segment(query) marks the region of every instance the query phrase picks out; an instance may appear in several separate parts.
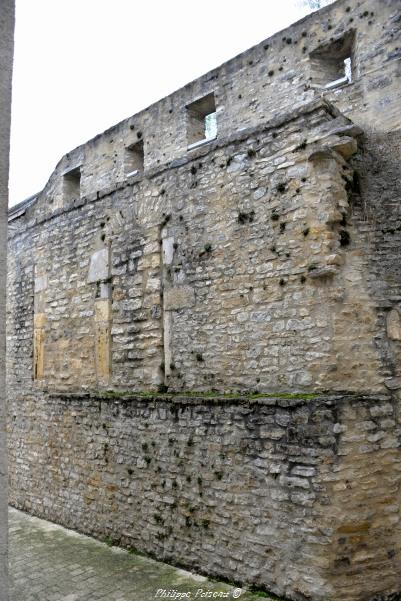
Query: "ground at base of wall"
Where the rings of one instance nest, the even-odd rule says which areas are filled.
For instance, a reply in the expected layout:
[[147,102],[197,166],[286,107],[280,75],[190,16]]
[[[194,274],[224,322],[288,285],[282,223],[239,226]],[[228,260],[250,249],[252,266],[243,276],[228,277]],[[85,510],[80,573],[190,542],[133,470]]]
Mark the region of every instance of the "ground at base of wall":
[[239,599],[243,601],[256,601],[261,598],[272,601],[279,598],[260,592],[249,592],[232,585],[208,579],[154,560],[119,549],[11,508],[10,513],[10,561],[11,601],[150,601],[154,599],[196,600],[213,599]]

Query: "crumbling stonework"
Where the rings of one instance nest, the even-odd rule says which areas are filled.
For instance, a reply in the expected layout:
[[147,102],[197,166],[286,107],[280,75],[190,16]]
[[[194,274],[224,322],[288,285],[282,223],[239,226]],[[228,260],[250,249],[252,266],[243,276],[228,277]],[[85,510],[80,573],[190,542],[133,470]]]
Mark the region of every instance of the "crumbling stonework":
[[[21,507],[100,536],[110,534],[123,543],[208,572],[255,583],[294,599],[372,600],[401,592],[398,519],[399,488],[397,455],[399,442],[398,401],[401,384],[400,194],[400,51],[401,5],[396,0],[355,2],[341,0],[276,35],[64,156],[41,193],[11,210],[9,281],[8,368],[11,396],[12,501]],[[306,423],[314,423],[312,447],[318,474],[315,485],[308,479],[312,464],[304,458],[303,420],[294,427],[302,460],[293,462],[293,447],[264,439],[291,442],[291,426],[258,414],[252,436],[264,481],[249,479],[247,455],[234,445],[236,420],[242,420],[242,404],[232,401],[223,407],[198,399],[199,421],[183,428],[197,458],[191,469],[196,474],[203,456],[209,481],[219,455],[229,448],[231,477],[242,482],[243,506],[238,515],[231,509],[237,490],[219,496],[219,477],[215,488],[222,512],[213,526],[228,553],[212,560],[211,541],[204,546],[199,523],[184,511],[183,500],[187,495],[195,513],[205,511],[192,485],[176,486],[177,513],[165,509],[172,521],[188,520],[197,527],[156,532],[146,511],[161,512],[161,484],[177,472],[170,458],[138,486],[136,501],[128,491],[154,463],[149,452],[129,467],[127,461],[145,424],[130,413],[141,399],[116,400],[112,432],[95,411],[110,411],[104,392],[156,392],[241,393],[248,412],[256,411],[250,393],[302,393]],[[173,414],[166,420],[153,413],[153,427],[142,442],[149,449],[175,428],[175,401],[149,398],[149,404],[173,407]],[[217,423],[225,430],[206,448],[197,436]],[[92,456],[91,446],[106,445],[113,455],[104,472],[103,458]],[[272,500],[270,470],[277,460],[281,493]],[[249,537],[245,563],[233,548],[243,531]],[[304,395],[325,392],[335,396],[321,397],[316,415]],[[41,489],[36,485],[46,463],[51,466]],[[24,431],[32,432],[31,447],[18,442]],[[370,419],[371,403],[381,423]],[[275,539],[275,550],[269,550],[269,536]],[[175,457],[186,463],[182,448]],[[227,526],[226,536],[216,524]]]

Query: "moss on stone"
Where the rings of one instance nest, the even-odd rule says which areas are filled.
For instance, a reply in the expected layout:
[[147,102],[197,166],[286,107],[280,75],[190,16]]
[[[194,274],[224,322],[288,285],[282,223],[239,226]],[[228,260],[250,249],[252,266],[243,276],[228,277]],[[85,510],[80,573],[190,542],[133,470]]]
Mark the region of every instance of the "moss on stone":
[[117,390],[109,390],[107,391],[99,391],[91,396],[98,396],[102,398],[131,398],[135,397],[140,398],[148,398],[163,397],[167,399],[182,398],[188,397],[193,398],[195,397],[200,398],[216,399],[247,400],[268,398],[289,399],[301,399],[310,400],[319,397],[322,393],[285,392],[253,393],[221,393],[214,391],[185,391],[160,393],[155,390],[143,391]]

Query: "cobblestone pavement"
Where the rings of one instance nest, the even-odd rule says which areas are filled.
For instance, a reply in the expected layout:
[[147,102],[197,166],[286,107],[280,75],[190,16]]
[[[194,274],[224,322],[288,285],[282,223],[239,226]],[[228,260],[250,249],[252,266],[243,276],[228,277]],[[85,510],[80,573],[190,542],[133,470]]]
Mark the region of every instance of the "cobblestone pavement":
[[[240,599],[240,601],[260,601],[261,597],[226,584],[210,580],[153,560],[124,551],[26,514],[10,508],[10,601],[150,601],[159,599],[169,601],[174,598],[172,594],[168,597],[159,590],[174,591],[186,595],[175,599],[202,601],[206,599]],[[213,591],[221,594],[213,597]]]

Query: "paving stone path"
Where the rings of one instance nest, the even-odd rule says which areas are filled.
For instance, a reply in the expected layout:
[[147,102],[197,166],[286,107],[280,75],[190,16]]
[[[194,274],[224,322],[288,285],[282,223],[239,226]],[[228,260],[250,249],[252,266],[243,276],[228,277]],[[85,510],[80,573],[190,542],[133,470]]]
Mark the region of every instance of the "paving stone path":
[[[175,601],[205,601],[205,599],[240,599],[240,601],[261,601],[261,597],[226,584],[208,580],[208,579],[141,556],[135,555],[31,516],[10,508],[10,601],[145,601],[160,600],[171,601],[176,593]],[[221,593],[214,597],[210,593]],[[264,597],[265,601],[271,598]]]

